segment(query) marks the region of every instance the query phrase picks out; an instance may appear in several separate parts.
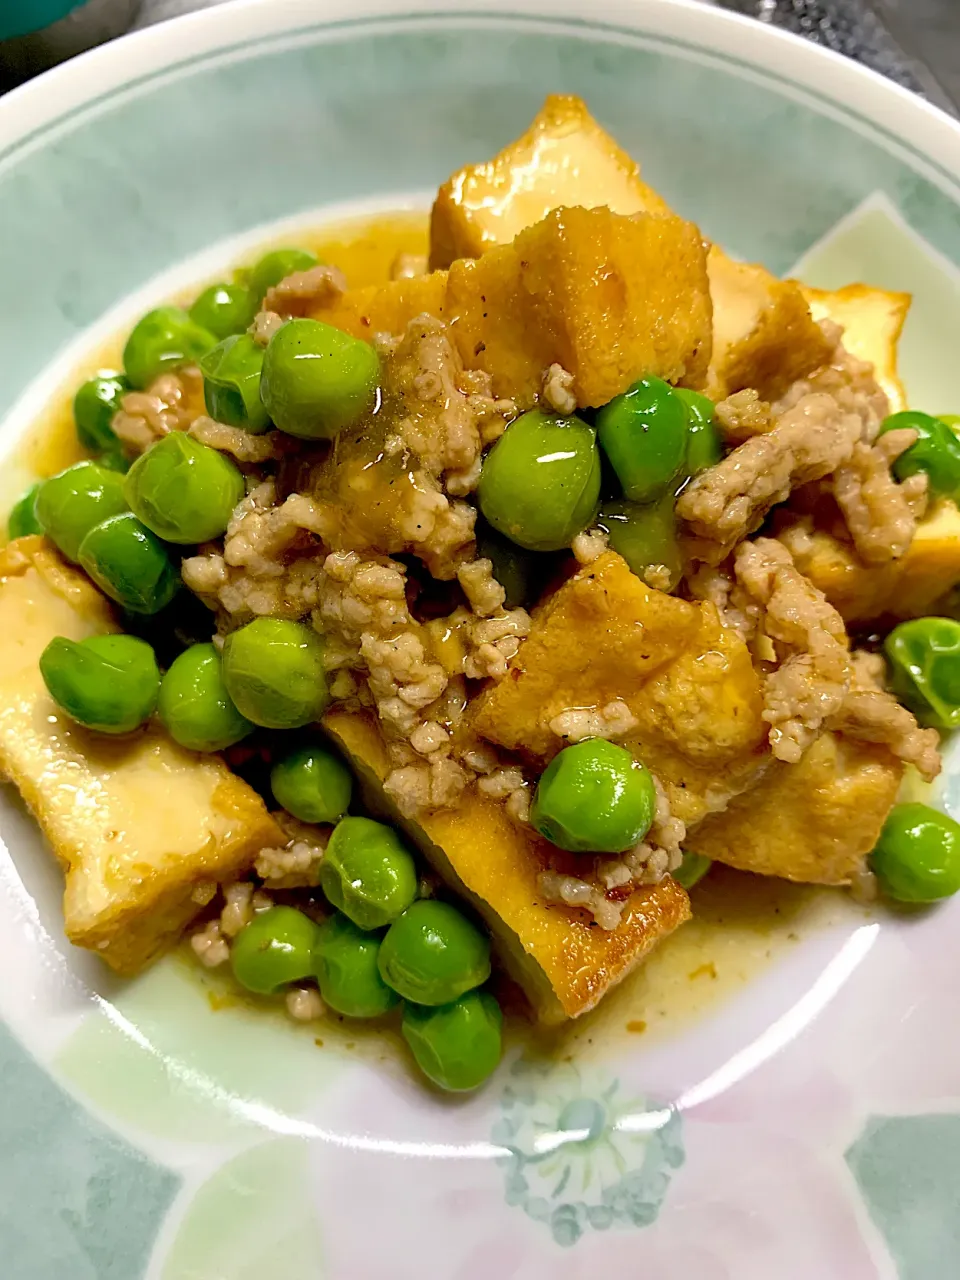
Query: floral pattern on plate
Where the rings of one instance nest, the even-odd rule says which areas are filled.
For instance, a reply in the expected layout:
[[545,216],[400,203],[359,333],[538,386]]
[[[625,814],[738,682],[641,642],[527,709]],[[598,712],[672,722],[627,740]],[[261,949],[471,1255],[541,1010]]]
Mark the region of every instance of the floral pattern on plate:
[[506,1204],[521,1208],[532,1220],[545,1223],[557,1245],[574,1246],[587,1229],[606,1230],[614,1226],[646,1227],[656,1219],[674,1171],[684,1163],[680,1114],[671,1108],[650,1108],[642,1100],[625,1098],[618,1079],[608,1082],[569,1063],[546,1069],[522,1059],[514,1065],[501,1099],[502,1117],[491,1129],[491,1139],[511,1152],[497,1161],[504,1172]]

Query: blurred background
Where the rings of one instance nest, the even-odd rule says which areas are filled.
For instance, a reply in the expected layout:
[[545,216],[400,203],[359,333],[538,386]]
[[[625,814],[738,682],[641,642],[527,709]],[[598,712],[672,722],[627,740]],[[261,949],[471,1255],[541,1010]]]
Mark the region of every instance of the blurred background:
[[[925,96],[944,109],[960,115],[960,0],[704,0],[796,33],[861,62]],[[0,93],[79,52],[129,31],[223,0],[0,0]]]

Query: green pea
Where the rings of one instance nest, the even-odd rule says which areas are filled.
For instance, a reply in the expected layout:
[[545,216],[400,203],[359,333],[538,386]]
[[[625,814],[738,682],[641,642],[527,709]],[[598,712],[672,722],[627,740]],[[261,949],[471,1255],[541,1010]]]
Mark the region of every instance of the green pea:
[[205,404],[209,414],[218,421],[256,433],[264,432],[270,425],[269,416],[261,400],[260,389],[264,350],[250,334],[228,336],[201,359],[200,368],[203,375]]
[[673,395],[681,400],[686,411],[689,425],[698,424],[712,423],[715,416],[715,404],[710,398],[698,391],[678,386],[669,388]]
[[889,416],[881,424],[879,434],[898,429],[908,428],[918,431],[918,440],[895,460],[892,468],[894,475],[901,481],[920,471],[928,474],[930,489],[936,493],[953,497],[960,489],[960,440],[953,430],[939,419],[918,411],[903,411]]
[[494,579],[505,589],[505,608],[512,609],[523,606],[537,595],[538,578],[543,575],[542,560],[538,566],[536,555],[523,550],[484,523],[477,531],[477,558],[487,558],[492,562]]
[[104,520],[127,510],[123,477],[95,462],[82,460],[42,483],[35,502],[36,516],[46,533],[70,561],[77,562],[81,543],[89,531]]
[[662,589],[673,591],[683,574],[683,559],[677,539],[673,496],[669,495],[658,503],[644,506],[625,501],[612,501],[604,504],[597,519],[598,526],[608,533],[609,545],[624,558],[632,571],[644,580],[648,571],[661,566],[667,570],[668,578]]
[[220,751],[244,738],[253,728],[252,724],[240,714],[226,690],[220,656],[213,643],[197,643],[184,650],[172,663],[161,681],[157,713],[173,739],[181,745],[191,750],[206,752]]
[[690,476],[694,476],[720,462],[723,456],[723,451],[720,433],[713,423],[699,424],[691,423],[688,432],[686,470]]
[[289,321],[274,333],[264,355],[260,387],[264,406],[276,426],[287,434],[304,439],[331,439],[345,428],[355,424],[375,407],[379,394],[380,364],[378,355],[372,346],[318,320],[301,318]]
[[722,440],[714,420],[715,414],[715,403],[700,392],[678,387],[673,389],[674,395],[682,400],[687,411],[688,427],[686,461],[686,470],[691,477],[720,461],[723,455]]
[[111,425],[114,414],[120,409],[122,398],[130,388],[130,383],[122,374],[102,369],[98,374],[83,383],[76,393],[73,403],[73,411],[76,433],[81,445],[93,453],[118,450],[118,442]]
[[231,947],[231,963],[235,979],[249,991],[262,995],[272,995],[286,984],[308,978],[313,972],[313,950],[317,936],[317,927],[309,917],[292,907],[274,906],[256,915],[236,936]]
[[273,765],[270,780],[274,798],[281,807],[303,822],[317,824],[336,823],[345,813],[351,800],[352,780],[350,772],[340,759],[331,752],[311,743],[295,749]]
[[39,660],[40,671],[47,689],[56,704],[71,718],[85,727],[109,734],[126,734],[137,728],[151,716],[156,705],[160,681],[160,676],[152,648],[143,640],[125,634],[96,635],[79,642],[62,637],[55,638],[46,646]]
[[102,466],[109,470],[122,474],[126,474],[132,465],[133,460],[125,454],[118,442],[117,447],[99,454],[97,460]]
[[928,617],[901,623],[887,636],[884,646],[891,670],[891,688],[898,698],[912,709],[922,723],[944,729],[960,727],[960,622],[948,618]]
[[478,1087],[494,1072],[502,1057],[502,1013],[496,1000],[487,992],[470,991],[451,1003],[432,1008],[405,1004],[401,1030],[420,1069],[434,1084],[447,1091],[467,1091]]
[[293,273],[307,270],[319,264],[316,256],[308,251],[296,248],[280,248],[266,253],[250,270],[246,282],[251,292],[259,303],[269,288],[276,285]]
[[217,538],[224,533],[235,508],[246,494],[242,473],[226,456],[181,432],[171,432],[152,445],[132,466],[126,478],[124,490],[129,506],[143,523],[165,541],[180,544],[196,544]]
[[384,1014],[398,1002],[397,994],[382,981],[377,962],[382,939],[376,934],[362,930],[339,911],[320,926],[314,950],[314,967],[321,995],[326,1004],[343,1015],[360,1018],[373,1018]]
[[218,341],[214,335],[194,321],[186,311],[179,307],[166,305],[149,312],[139,321],[130,334],[123,352],[124,370],[131,386],[140,390],[146,389],[161,373],[188,364],[195,364]]
[[359,927],[366,930],[378,929],[397,919],[415,899],[418,887],[417,868],[412,855],[394,830],[384,824],[363,817],[345,817],[334,828],[320,868],[320,884],[329,901]]
[[692,888],[705,876],[712,866],[712,860],[696,853],[684,850],[680,867],[672,872],[673,878],[682,886],[688,890]]
[[627,392],[613,400],[598,412],[596,421],[599,441],[621,484],[625,497],[636,502],[650,502],[664,495],[679,475],[685,460],[688,431],[688,418],[685,404],[662,379],[652,377],[639,381]]
[[421,1005],[433,1006],[447,1004],[466,992],[483,984],[490,975],[490,940],[451,904],[434,899],[422,899],[415,902],[391,925],[382,942],[379,958],[380,971],[384,981],[405,999]]
[[232,335],[244,332],[252,322],[258,309],[258,299],[251,289],[240,283],[225,283],[221,282],[210,286],[199,295],[189,310],[189,316],[194,322],[220,340]]
[[42,534],[44,530],[36,514],[36,501],[42,482],[37,482],[28,488],[13,506],[9,514],[7,527],[8,537],[11,541],[15,539],[33,534]]
[[575,536],[590,524],[599,500],[601,468],[595,430],[578,417],[556,417],[534,409],[512,422],[484,460],[477,491],[481,512],[492,527],[518,545],[532,551],[554,551],[569,547]]
[[542,836],[560,848],[575,852],[620,853],[632,848],[643,838],[653,821],[656,807],[656,794],[650,772],[624,748],[602,739],[591,739],[564,748],[549,764],[540,779],[531,809],[530,823]]
[[157,613],[172,601],[180,586],[180,572],[163,543],[129,511],[108,519],[93,527],[86,535],[79,548],[79,562],[90,577],[105,594],[132,613],[151,615]]
[[275,729],[291,729],[318,721],[329,701],[321,640],[313,629],[301,623],[277,618],[258,618],[228,636],[223,649],[223,674],[227,691],[241,714],[258,726]]
[[888,817],[870,861],[883,893],[894,900],[911,903],[930,903],[955,894],[960,888],[960,823],[922,803],[908,803],[895,806]]

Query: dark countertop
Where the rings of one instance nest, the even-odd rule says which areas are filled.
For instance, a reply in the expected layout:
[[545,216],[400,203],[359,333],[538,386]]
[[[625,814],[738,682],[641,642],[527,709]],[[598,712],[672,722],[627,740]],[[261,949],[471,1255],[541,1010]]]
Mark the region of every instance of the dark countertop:
[[960,10],[956,0],[713,0],[726,7],[799,34],[833,50],[856,59],[909,88],[919,91],[943,108],[960,115]]

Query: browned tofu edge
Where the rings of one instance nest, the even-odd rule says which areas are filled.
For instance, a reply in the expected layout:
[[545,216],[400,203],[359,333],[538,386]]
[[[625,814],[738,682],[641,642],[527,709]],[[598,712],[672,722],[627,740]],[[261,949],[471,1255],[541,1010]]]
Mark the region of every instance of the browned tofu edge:
[[[381,787],[389,765],[378,728],[368,715],[334,710],[326,715],[323,726],[352,763],[368,808],[403,830],[450,887],[474,907],[490,928],[503,966],[525,991],[542,1023],[556,1023],[588,1012],[664,938],[691,916],[686,890],[670,878],[635,890],[625,906],[623,918],[617,929],[603,932],[584,912],[557,904],[538,904],[536,876],[544,864],[535,847],[544,843],[529,830],[518,827],[508,816],[503,805],[474,791],[467,794],[458,809],[425,815],[421,822],[403,818]],[[447,852],[457,840],[463,843],[465,831],[485,863],[476,869],[476,882],[488,877],[491,863],[508,867],[514,900],[502,908],[525,920],[529,932],[523,937],[469,881],[472,870],[461,857],[456,868]]]
[[[222,763],[223,778],[214,791],[213,802],[218,813],[231,818],[236,833],[226,843],[192,859],[189,877],[162,888],[167,877],[147,874],[137,878],[135,895],[117,900],[115,909],[84,930],[66,929],[71,943],[94,951],[116,971],[127,976],[136,973],[176,942],[184,928],[202,909],[203,895],[195,896],[196,891],[241,877],[251,866],[256,855],[264,845],[285,843],[285,838],[258,795]],[[0,549],[0,590],[3,580],[35,568],[47,584],[76,608],[87,613],[104,632],[117,630],[113,610],[81,571],[66,563],[46,538],[29,535]],[[68,876],[71,865],[68,835],[45,821],[42,784],[13,761],[0,755],[0,771],[16,786]],[[142,918],[148,911],[151,927],[148,933],[135,929],[125,936],[124,925],[131,918]],[[165,731],[155,724],[145,732],[165,737]],[[74,864],[82,861],[82,850],[75,850]]]

